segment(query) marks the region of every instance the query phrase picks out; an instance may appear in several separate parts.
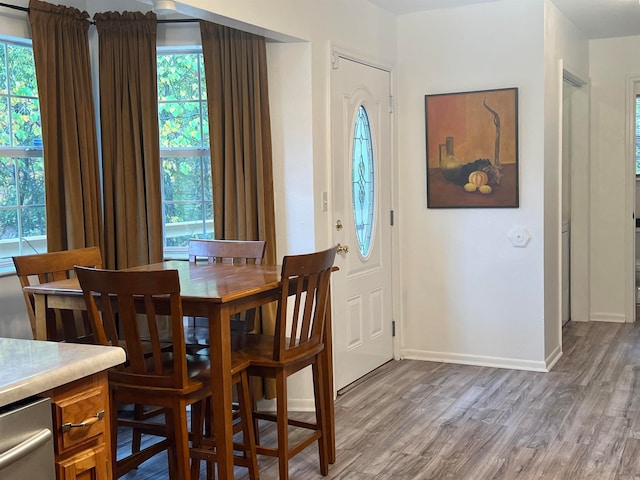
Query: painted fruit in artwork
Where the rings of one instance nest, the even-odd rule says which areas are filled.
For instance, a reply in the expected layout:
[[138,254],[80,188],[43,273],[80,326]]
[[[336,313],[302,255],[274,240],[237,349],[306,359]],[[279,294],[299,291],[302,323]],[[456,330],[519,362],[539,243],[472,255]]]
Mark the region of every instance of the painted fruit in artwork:
[[491,186],[487,185],[482,185],[478,188],[481,194],[488,194],[492,192],[492,190]]
[[470,182],[464,185],[464,190],[468,192],[475,192],[477,188],[476,184]]
[[469,179],[468,177],[469,182],[474,184],[479,187],[487,184],[488,182],[488,177],[486,173],[482,171],[475,171],[471,173],[470,172]]

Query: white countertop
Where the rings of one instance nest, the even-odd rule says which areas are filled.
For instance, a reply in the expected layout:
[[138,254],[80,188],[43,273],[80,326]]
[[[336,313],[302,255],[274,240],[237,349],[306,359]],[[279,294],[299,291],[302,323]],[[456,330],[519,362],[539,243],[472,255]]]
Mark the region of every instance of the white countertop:
[[91,345],[51,342],[8,338],[0,338],[0,407],[104,370],[124,362],[126,357],[123,348]]

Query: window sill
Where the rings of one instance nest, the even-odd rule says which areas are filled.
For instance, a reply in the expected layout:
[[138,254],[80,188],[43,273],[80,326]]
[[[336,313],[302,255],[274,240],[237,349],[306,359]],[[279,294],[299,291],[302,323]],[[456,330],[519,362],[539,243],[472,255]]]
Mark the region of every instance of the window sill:
[[16,274],[15,269],[12,265],[11,267],[4,267],[0,268],[0,278],[5,277],[11,276],[15,276]]
[[167,251],[164,256],[164,261],[180,260],[184,261],[188,261],[189,258],[188,253],[173,252],[169,253]]

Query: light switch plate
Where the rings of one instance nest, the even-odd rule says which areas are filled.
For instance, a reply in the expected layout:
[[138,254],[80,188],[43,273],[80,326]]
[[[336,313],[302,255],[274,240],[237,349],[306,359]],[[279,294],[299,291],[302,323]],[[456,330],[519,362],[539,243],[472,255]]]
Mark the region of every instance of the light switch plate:
[[531,239],[531,235],[527,228],[522,226],[513,226],[509,232],[508,237],[514,247],[523,248],[527,246]]

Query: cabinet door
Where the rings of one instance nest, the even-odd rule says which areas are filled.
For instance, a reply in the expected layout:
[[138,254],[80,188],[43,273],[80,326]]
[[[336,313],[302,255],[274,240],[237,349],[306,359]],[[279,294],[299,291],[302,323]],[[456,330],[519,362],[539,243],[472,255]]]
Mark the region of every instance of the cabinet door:
[[93,448],[86,449],[67,459],[56,464],[58,480],[101,480],[109,478],[107,472],[107,458],[104,444],[100,444]]

